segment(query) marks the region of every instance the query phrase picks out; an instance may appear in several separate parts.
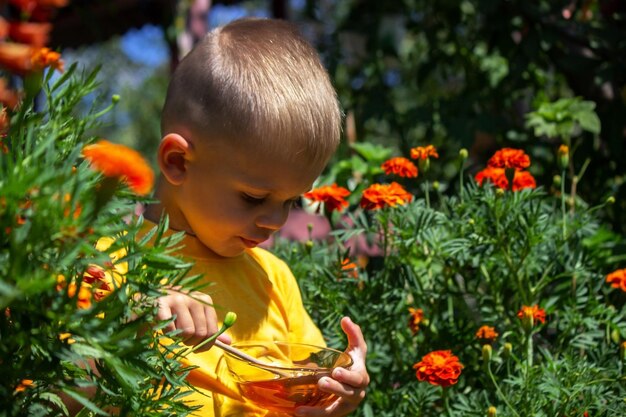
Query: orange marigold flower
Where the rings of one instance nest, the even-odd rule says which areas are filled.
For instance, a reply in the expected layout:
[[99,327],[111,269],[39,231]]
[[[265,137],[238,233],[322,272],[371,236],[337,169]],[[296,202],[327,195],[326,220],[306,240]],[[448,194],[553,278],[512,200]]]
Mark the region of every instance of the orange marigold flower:
[[609,273],[606,277],[606,282],[610,284],[614,288],[618,288],[625,292],[626,292],[626,269],[620,269]]
[[371,210],[383,208],[388,206],[393,207],[397,205],[403,205],[411,201],[413,197],[412,194],[408,193],[401,185],[393,181],[391,184],[374,184],[363,191],[363,193],[360,204],[361,207],[367,210]]
[[522,320],[528,320],[532,319],[533,323],[539,322],[544,323],[546,318],[545,314],[545,310],[541,308],[537,305],[531,306],[522,306],[518,312],[516,316]]
[[498,151],[488,160],[488,166],[496,168],[503,168],[524,169],[530,167],[530,157],[522,150],[510,148],[504,148]]
[[75,296],[77,296],[76,304],[79,309],[86,309],[91,307],[91,302],[92,294],[91,289],[87,286],[81,285],[77,293],[77,285],[74,283],[70,283],[67,288],[68,297],[72,298]]
[[[18,92],[9,88],[5,78],[0,78],[0,103],[7,107],[7,108],[14,109],[18,106],[21,98]],[[0,65],[2,65],[1,61]]]
[[[0,135],[5,133],[8,131],[10,124],[10,118],[6,110],[3,106],[0,110]],[[2,148],[2,153],[8,153],[8,146],[5,152],[3,147],[7,147],[5,143],[4,145],[0,139],[0,148]]]
[[29,71],[32,67],[31,59],[32,53],[32,47],[28,45],[11,42],[0,42],[0,66],[2,66],[10,71],[20,74],[23,74]]
[[352,262],[349,258],[345,258],[342,262],[341,267],[341,271],[350,277],[355,279],[358,278],[358,267],[356,263]]
[[424,356],[420,362],[416,363],[413,367],[416,371],[416,376],[419,381],[425,381],[433,385],[445,387],[456,384],[464,366],[459,361],[458,357],[452,354],[451,350],[439,350],[431,352]]
[[9,25],[9,35],[12,39],[21,43],[29,44],[35,47],[40,48],[47,44],[49,38],[49,34],[52,28],[52,24],[48,23],[28,22],[11,22]]
[[419,330],[419,326],[423,320],[424,315],[423,314],[423,310],[420,308],[414,309],[416,308],[409,307],[409,311],[410,315],[408,323],[413,335],[417,334]]
[[30,387],[34,386],[34,381],[29,379],[24,379],[20,381],[20,382],[17,386],[14,391],[16,393],[21,392],[25,390]]
[[61,72],[65,71],[64,70],[64,63],[61,58],[61,54],[57,52],[53,51],[48,48],[43,47],[35,50],[32,54],[31,59],[32,65],[34,70],[43,70],[44,68],[51,67]]
[[436,149],[433,145],[428,145],[424,147],[419,146],[411,149],[410,151],[410,155],[412,159],[426,159],[430,157],[437,158],[439,157],[438,153]]
[[[505,174],[505,169],[501,168],[487,167],[475,175],[475,179],[479,185],[483,185],[483,181],[487,180],[492,183],[497,187],[505,190],[509,190],[509,184]],[[536,183],[535,179],[530,172],[524,171],[516,170],[514,175],[513,184],[513,191],[518,191],[525,188],[536,188]]]
[[330,212],[337,210],[337,211],[341,211],[350,204],[345,199],[345,197],[349,196],[350,192],[346,188],[338,186],[334,183],[331,185],[321,186],[304,194],[304,197],[315,202],[320,202],[325,204],[325,209]]
[[152,188],[154,181],[154,173],[144,158],[138,152],[123,145],[118,144],[114,144],[105,140],[101,140],[94,144],[86,146],[83,150],[83,155],[92,165],[96,169],[109,177],[118,177],[125,181],[128,185],[136,194],[145,195],[149,193]]
[[497,338],[499,334],[496,332],[494,327],[486,325],[483,325],[477,330],[476,335],[477,338],[480,339],[492,341],[496,339]]
[[401,177],[408,178],[414,178],[418,176],[418,170],[414,163],[408,159],[403,157],[394,157],[384,162],[381,167],[387,175],[395,174]]

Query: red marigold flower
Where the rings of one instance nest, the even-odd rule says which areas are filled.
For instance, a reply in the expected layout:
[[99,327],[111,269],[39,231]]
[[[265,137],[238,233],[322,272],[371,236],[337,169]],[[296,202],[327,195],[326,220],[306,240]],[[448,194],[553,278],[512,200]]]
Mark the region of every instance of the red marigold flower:
[[138,152],[123,145],[111,143],[105,140],[101,140],[94,144],[86,146],[83,150],[83,155],[92,165],[97,170],[101,172],[108,177],[118,177],[125,181],[128,185],[136,194],[145,195],[149,193],[152,188],[154,181],[154,173],[144,158]]
[[504,148],[498,151],[488,160],[488,166],[496,168],[503,168],[524,169],[530,167],[530,157],[522,150],[510,148]]
[[423,310],[420,308],[417,309],[410,307],[409,310],[410,315],[408,323],[411,330],[414,336],[419,330],[419,326],[423,320]]
[[106,276],[105,271],[101,267],[94,265],[89,265],[86,269],[83,275],[83,281],[89,284],[93,284],[96,281],[103,281]]
[[393,207],[397,205],[403,205],[411,201],[413,197],[412,194],[408,193],[401,185],[393,181],[391,184],[374,184],[363,191],[363,193],[360,204],[361,207],[367,210],[371,210],[383,208],[388,206]]
[[331,186],[322,186],[312,190],[304,194],[304,197],[315,202],[321,202],[325,204],[325,209],[330,212],[337,210],[337,211],[341,211],[350,204],[345,199],[345,197],[349,196],[350,192],[346,188],[338,186],[334,182]]
[[545,310],[541,308],[537,305],[531,306],[522,306],[518,312],[516,316],[522,320],[528,320],[532,319],[533,323],[535,323],[538,321],[545,324]]
[[496,332],[494,327],[486,325],[482,325],[477,331],[475,335],[479,339],[487,340],[491,341],[495,340],[498,336],[499,334]]
[[[505,169],[501,168],[487,167],[475,175],[475,179],[479,185],[483,185],[483,181],[487,180],[492,183],[497,187],[505,190],[509,190],[509,184],[505,174]],[[516,170],[514,175],[513,184],[513,191],[518,191],[525,188],[536,188],[536,181],[530,172],[524,171]]]
[[439,350],[431,352],[424,356],[420,362],[416,363],[413,367],[416,371],[416,376],[419,381],[425,381],[433,385],[445,387],[456,384],[464,366],[459,361],[458,357],[452,354],[450,350]]
[[414,163],[408,159],[404,157],[394,157],[384,162],[381,167],[387,175],[395,174],[401,177],[408,178],[414,178],[418,176],[418,170]]
[[433,145],[428,145],[424,147],[419,146],[411,149],[410,151],[410,155],[412,159],[426,159],[430,157],[436,158],[440,157],[439,156],[436,149]]
[[625,292],[626,292],[626,269],[620,269],[609,273],[606,277],[606,282],[610,284],[614,288],[618,288]]

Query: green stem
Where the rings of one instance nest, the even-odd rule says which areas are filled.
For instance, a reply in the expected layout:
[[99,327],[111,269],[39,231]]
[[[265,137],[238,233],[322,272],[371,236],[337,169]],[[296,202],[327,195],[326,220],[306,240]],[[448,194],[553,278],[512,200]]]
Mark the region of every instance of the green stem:
[[187,354],[193,353],[207,344],[213,342],[223,333],[229,328],[231,327],[233,323],[231,321],[230,323],[225,321],[217,332],[196,345],[187,352]]
[[561,186],[561,203],[562,219],[563,239],[565,240],[567,237],[567,217],[565,199],[565,176],[566,172],[565,167],[562,171]]
[[528,369],[528,373],[533,365],[533,347],[532,330],[528,332],[527,333],[526,347],[527,349],[527,365]]
[[445,413],[446,415],[450,417],[452,416],[449,404],[449,400],[448,389],[444,387],[442,387],[442,397],[444,405]]
[[500,398],[507,406],[512,412],[515,416],[520,417],[516,410],[511,404],[508,400],[507,398],[501,390],[491,370],[491,366],[488,362],[486,367],[488,375],[490,378]]
[[427,208],[430,208],[429,189],[429,183],[427,179],[424,184],[425,194],[425,199]]

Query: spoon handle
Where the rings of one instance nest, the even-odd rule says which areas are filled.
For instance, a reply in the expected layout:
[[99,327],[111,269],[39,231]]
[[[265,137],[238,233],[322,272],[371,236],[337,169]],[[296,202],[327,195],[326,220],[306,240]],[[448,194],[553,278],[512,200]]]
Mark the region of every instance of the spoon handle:
[[287,372],[276,369],[270,365],[255,358],[245,353],[240,350],[235,348],[216,339],[214,345],[244,360],[262,369],[266,370],[275,374],[281,377],[288,377],[291,375]]
[[244,360],[254,364],[263,366],[267,366],[267,364],[262,362],[255,358],[229,345],[224,343],[219,340],[215,340],[214,345],[240,358]]

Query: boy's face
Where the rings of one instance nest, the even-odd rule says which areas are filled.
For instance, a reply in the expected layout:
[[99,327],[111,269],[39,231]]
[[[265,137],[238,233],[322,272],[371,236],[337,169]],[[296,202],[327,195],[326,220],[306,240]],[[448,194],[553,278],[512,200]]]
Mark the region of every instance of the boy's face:
[[183,225],[176,225],[183,230],[191,230],[211,253],[220,257],[233,257],[241,254],[245,249],[254,247],[266,240],[284,224],[293,203],[304,193],[309,190],[324,166],[314,166],[301,158],[281,159],[265,154],[260,150],[218,142],[209,146],[205,143],[196,144],[186,165],[185,178],[176,190],[177,204],[181,211]]

